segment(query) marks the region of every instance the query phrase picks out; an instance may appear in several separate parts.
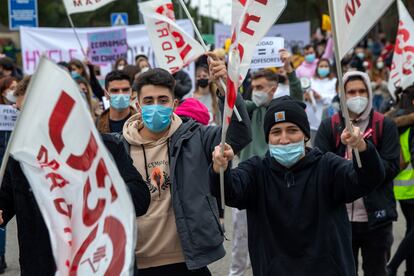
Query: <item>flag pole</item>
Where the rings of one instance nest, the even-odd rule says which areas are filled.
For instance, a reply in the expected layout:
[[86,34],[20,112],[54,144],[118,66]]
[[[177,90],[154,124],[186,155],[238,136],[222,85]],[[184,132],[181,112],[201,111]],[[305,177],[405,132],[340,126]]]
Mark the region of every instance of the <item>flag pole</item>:
[[[10,152],[15,135],[16,131],[18,128],[19,123],[22,117],[24,111],[24,107],[20,112],[20,113],[16,121],[13,131],[12,131],[5,151],[0,169],[0,187],[2,185],[5,173],[10,156]],[[31,90],[34,82],[37,77],[39,69],[38,71],[37,69],[31,78],[31,79],[26,90],[24,103],[30,102],[29,101],[30,92]],[[46,56],[42,55],[41,59],[37,68],[39,68],[43,62]]]
[[[200,32],[193,19],[190,13],[183,0],[178,0],[184,11],[189,20],[190,20],[195,32],[198,39],[205,51],[208,52],[209,50],[208,46],[205,43]],[[227,87],[222,78],[219,79],[220,84],[225,92],[226,94],[227,90]],[[234,112],[239,122],[243,121],[236,107],[234,108]]]
[[[202,37],[201,34],[192,17],[183,0],[178,0],[184,11],[191,22],[199,41],[207,53],[209,50]],[[225,205],[224,184],[224,169],[220,167],[220,188],[221,206],[223,210],[225,209]],[[226,135],[227,134],[227,130],[222,129],[221,146],[221,153],[224,154]],[[225,92],[226,98],[227,96],[227,87],[222,78],[220,78],[219,82]],[[240,123],[242,119],[236,107],[235,106],[233,110]],[[224,120],[226,119],[223,115]],[[223,128],[224,123],[221,127]]]
[[85,59],[87,59],[87,54],[81,43],[80,39],[73,22],[71,16],[68,12],[66,8],[66,5],[65,7],[66,13],[72,29],[79,44],[82,52],[84,56]]
[[[350,118],[348,108],[346,104],[346,98],[343,80],[342,64],[341,63],[342,60],[339,54],[339,47],[338,36],[336,26],[336,22],[333,10],[333,0],[328,0],[330,17],[331,17],[332,31],[333,38],[334,44],[334,50],[335,54],[336,66],[338,76],[338,80],[340,91],[340,101],[342,114],[345,120],[347,130],[351,133],[353,133],[353,127]],[[354,147],[353,151],[359,168],[362,168],[362,165],[358,149]]]

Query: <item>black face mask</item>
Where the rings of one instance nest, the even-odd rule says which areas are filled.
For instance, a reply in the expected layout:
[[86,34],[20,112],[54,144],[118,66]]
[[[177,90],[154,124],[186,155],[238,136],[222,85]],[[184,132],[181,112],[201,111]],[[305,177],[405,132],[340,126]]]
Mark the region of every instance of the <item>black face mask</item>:
[[206,88],[209,84],[209,79],[200,79],[198,80],[197,81],[197,86],[202,88]]
[[285,83],[287,80],[287,78],[283,75],[278,75],[278,83],[285,84]]

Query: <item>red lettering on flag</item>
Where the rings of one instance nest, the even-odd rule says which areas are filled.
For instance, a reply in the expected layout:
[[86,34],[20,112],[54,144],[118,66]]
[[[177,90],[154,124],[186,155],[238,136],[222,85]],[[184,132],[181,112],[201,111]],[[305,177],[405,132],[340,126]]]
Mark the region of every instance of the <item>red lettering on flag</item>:
[[64,144],[62,136],[63,128],[66,123],[73,108],[76,102],[63,90],[62,93],[58,101],[53,110],[49,120],[49,135],[54,146],[58,153],[60,154],[64,147]]
[[258,23],[259,22],[261,17],[259,17],[255,15],[251,15],[247,13],[246,14],[241,28],[241,32],[243,32],[252,36],[254,35],[255,31],[249,28],[248,26],[251,21]]
[[347,23],[349,24],[351,20],[351,17],[355,16],[358,7],[359,9],[361,5],[361,1],[359,0],[349,0],[351,1],[351,5],[348,3],[346,4],[345,9],[345,15]]

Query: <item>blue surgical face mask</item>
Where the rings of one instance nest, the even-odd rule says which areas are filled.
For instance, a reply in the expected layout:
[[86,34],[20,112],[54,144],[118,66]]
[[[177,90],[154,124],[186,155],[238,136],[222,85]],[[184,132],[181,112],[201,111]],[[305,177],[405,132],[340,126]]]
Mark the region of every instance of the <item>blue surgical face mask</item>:
[[358,52],[360,53],[357,53],[358,58],[362,60],[365,58],[365,54],[362,52]]
[[171,123],[171,119],[173,111],[173,108],[160,105],[145,105],[141,107],[142,113],[142,119],[144,124],[150,131],[155,133],[159,133],[163,131],[169,127]]
[[328,68],[320,68],[322,67],[318,68],[318,75],[322,78],[324,78],[328,76],[330,72],[330,69]]
[[309,54],[305,56],[305,59],[307,63],[313,63],[316,59],[316,55],[314,54]]
[[78,72],[74,71],[72,71],[71,74],[72,78],[75,79],[82,77],[81,76]]
[[131,96],[130,94],[111,94],[110,97],[110,106],[118,110],[122,110],[128,108],[130,104],[130,100]]
[[269,144],[269,150],[270,154],[276,161],[288,169],[298,162],[305,153],[304,139],[301,142],[288,144],[286,145],[275,145]]

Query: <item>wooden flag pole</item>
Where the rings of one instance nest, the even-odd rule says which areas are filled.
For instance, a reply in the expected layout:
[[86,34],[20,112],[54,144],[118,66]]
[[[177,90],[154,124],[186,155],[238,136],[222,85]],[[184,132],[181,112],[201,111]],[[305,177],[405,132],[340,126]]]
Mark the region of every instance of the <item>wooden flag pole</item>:
[[[348,108],[346,104],[346,98],[343,80],[343,75],[341,62],[342,60],[339,54],[339,50],[338,35],[336,32],[336,22],[333,10],[333,0],[328,0],[330,17],[331,17],[332,31],[333,39],[334,43],[336,66],[340,91],[340,101],[342,114],[345,120],[347,130],[351,133],[353,133],[353,127],[350,118]],[[354,148],[353,151],[359,168],[362,168],[362,165],[358,149]]]

